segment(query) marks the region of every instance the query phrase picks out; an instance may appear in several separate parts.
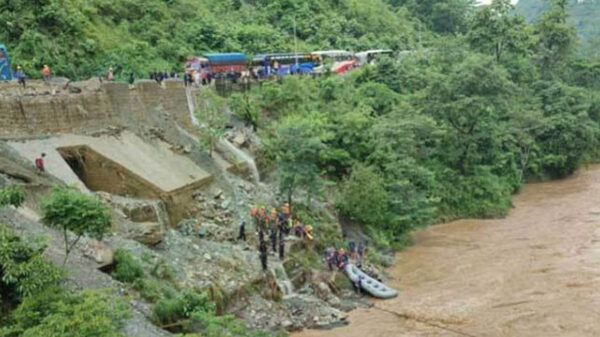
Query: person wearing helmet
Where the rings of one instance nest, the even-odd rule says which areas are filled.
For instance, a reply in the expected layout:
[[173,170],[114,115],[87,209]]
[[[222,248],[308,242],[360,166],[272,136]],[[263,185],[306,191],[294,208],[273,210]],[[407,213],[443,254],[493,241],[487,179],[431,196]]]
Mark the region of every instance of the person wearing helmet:
[[288,235],[290,231],[290,227],[289,223],[291,220],[291,215],[290,208],[288,203],[286,203],[282,206],[282,210],[278,218],[278,223],[279,231],[285,233],[285,235]]
[[265,209],[263,205],[262,207],[258,208],[255,220],[256,222],[256,227],[258,231],[259,239],[260,242],[264,241],[265,231],[265,220],[266,222]]
[[25,88],[26,86],[26,76],[21,66],[17,66],[17,69],[14,75],[14,77],[18,80],[18,84],[23,86],[21,87]]
[[[259,230],[260,228],[260,220],[258,214],[258,208],[256,205],[252,205],[254,206],[251,206],[249,213],[254,222],[254,226],[256,230]],[[261,240],[263,239],[258,238]],[[260,235],[260,232],[259,233]]]
[[51,77],[51,70],[49,66],[48,65],[44,65],[41,71],[43,78],[44,81],[46,82],[50,81]]
[[348,263],[348,257],[343,247],[338,250],[337,259],[337,265],[339,269],[343,269]]
[[304,227],[304,231],[303,235],[308,241],[312,241],[313,239],[313,234],[312,232],[313,228],[311,225],[307,225]]

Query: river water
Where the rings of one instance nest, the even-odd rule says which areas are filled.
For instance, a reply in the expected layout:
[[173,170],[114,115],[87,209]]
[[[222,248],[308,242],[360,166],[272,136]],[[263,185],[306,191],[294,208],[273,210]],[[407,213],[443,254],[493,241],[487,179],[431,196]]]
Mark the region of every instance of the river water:
[[527,185],[521,193],[514,198],[514,208],[506,219],[490,220],[463,220],[432,227],[414,234],[415,245],[397,255],[397,264],[388,271],[392,277],[389,284],[399,290],[399,296],[392,300],[375,302],[375,308],[356,310],[349,314],[349,326],[327,331],[306,331],[294,334],[294,337],[324,337],[461,336],[600,336],[600,166],[593,166],[565,180]]

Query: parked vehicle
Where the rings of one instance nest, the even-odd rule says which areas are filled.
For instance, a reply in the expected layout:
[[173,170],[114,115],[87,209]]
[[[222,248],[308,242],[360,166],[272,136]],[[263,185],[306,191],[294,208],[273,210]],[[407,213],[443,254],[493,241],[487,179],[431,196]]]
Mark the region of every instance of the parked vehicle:
[[318,66],[315,66],[314,72],[318,74],[325,73],[327,69],[334,73],[341,74],[357,65],[357,60],[355,57],[354,53],[344,50],[329,50],[325,51],[317,51],[312,53],[313,57],[318,60]]
[[202,56],[208,60],[207,65],[208,70],[212,77],[234,77],[238,78],[242,76],[242,73],[248,71],[248,57],[243,53],[234,52],[236,53],[221,53],[203,54]]
[[282,76],[292,74],[305,74],[314,72],[315,64],[318,65],[319,59],[308,53],[279,53],[275,54],[264,54],[255,56],[252,61],[252,66],[255,71],[255,74],[260,77],[267,77],[273,75]]
[[5,45],[1,44],[0,45],[0,81],[8,81],[13,79],[12,72],[11,64],[9,55]]
[[390,56],[394,53],[393,52],[392,50],[381,49],[377,50],[370,50],[362,52],[356,53],[356,56],[359,61],[361,66],[363,65],[372,64],[376,61],[377,58],[386,55]]

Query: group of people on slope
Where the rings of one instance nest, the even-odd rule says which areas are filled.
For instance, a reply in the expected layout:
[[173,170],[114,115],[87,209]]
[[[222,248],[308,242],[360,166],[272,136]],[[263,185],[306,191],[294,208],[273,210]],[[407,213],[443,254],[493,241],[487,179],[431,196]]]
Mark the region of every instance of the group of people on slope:
[[335,266],[336,267],[341,270],[349,263],[350,259],[356,261],[356,266],[361,269],[365,258],[366,249],[366,245],[362,241],[358,243],[358,246],[354,241],[350,241],[348,247],[348,252],[343,248],[337,249],[333,247],[330,247],[325,250],[325,261],[327,264],[330,271],[333,271]]
[[[286,238],[293,232],[294,235],[304,240],[306,247],[313,239],[312,225],[304,225],[297,219],[293,220],[289,204],[285,203],[282,207],[279,213],[276,208],[272,208],[268,215],[265,206],[252,206],[250,209],[250,215],[253,220],[258,233],[259,243],[259,255],[263,270],[267,271],[268,265],[269,242],[273,253],[279,253],[279,259],[283,261],[285,256],[285,248]],[[245,224],[241,223],[239,239],[246,240],[245,229]]]

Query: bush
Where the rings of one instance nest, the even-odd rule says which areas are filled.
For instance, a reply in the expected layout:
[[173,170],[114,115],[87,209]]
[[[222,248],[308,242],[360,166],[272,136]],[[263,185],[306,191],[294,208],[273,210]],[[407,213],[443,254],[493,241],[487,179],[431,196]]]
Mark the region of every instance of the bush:
[[133,287],[140,292],[140,295],[144,298],[154,303],[158,302],[161,299],[170,299],[176,297],[178,293],[178,291],[170,282],[166,282],[157,280],[150,278],[137,278],[133,283]]
[[101,291],[87,291],[76,294],[67,294],[61,289],[51,288],[38,295],[26,298],[20,306],[12,314],[9,325],[0,331],[0,335],[4,337],[87,337],[91,336],[98,337],[119,337],[124,335],[120,332],[123,327],[123,320],[129,316],[128,305],[121,300],[113,298]]
[[40,241],[36,242],[27,242],[23,240],[18,236],[3,228],[4,225],[0,224],[0,302],[5,302],[4,306],[10,306],[18,304],[23,299],[43,291],[49,287],[57,284],[61,278],[62,274],[60,270],[43,259],[43,253],[46,247]]
[[21,186],[16,185],[12,185],[0,190],[0,207],[3,206],[10,205],[16,207],[20,207],[24,203],[25,199],[25,189]]
[[186,290],[180,293],[176,298],[166,299],[162,299],[157,302],[154,311],[154,315],[155,319],[158,323],[163,325],[172,324],[187,318],[190,318],[192,314],[200,312],[205,313],[209,312],[214,313],[216,309],[215,304],[211,301],[208,293],[198,293]]
[[113,278],[122,282],[132,283],[138,279],[144,277],[144,272],[141,262],[129,252],[123,249],[117,249],[115,252],[115,260],[116,266],[112,274]]

